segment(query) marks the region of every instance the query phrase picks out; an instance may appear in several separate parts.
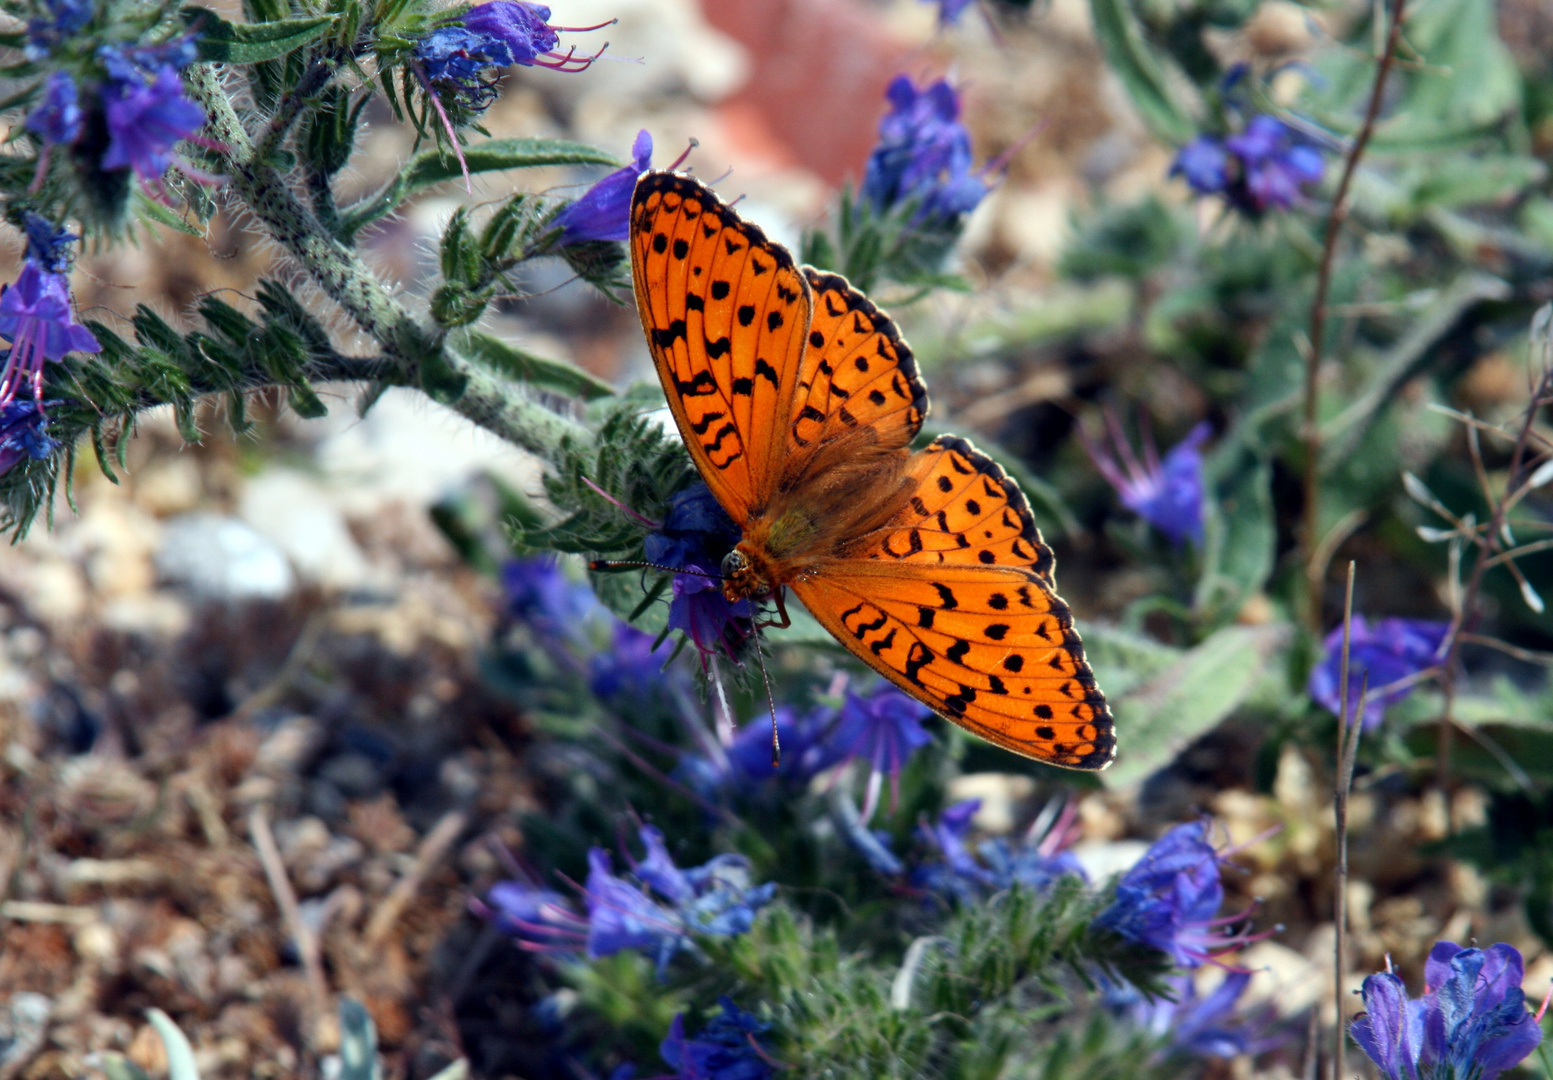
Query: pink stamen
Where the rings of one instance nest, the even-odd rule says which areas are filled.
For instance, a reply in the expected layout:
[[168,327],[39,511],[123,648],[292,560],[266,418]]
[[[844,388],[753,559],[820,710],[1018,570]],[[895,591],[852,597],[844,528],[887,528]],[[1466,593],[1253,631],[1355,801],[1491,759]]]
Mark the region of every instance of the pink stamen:
[[693,149],[699,147],[699,141],[693,137],[689,141],[686,149],[668,166],[668,170],[672,171],[678,168],[689,156]]
[[417,63],[412,65],[413,69],[441,119],[461,169],[468,193],[472,194],[472,183],[466,160],[464,156],[455,130],[440,100],[432,88],[422,66]]
[[39,190],[46,175],[48,166],[51,158],[52,144],[45,144],[39,158],[34,177],[27,190],[29,194],[34,194]]
[[560,33],[571,32],[588,32],[601,29],[618,23],[618,17],[592,26],[582,27],[575,27],[549,26],[550,30]]
[[549,62],[536,58],[534,64],[555,70],[571,73],[579,72],[587,69],[602,56],[609,46],[607,41],[594,55],[583,58],[575,58],[576,46],[572,46],[568,52],[563,56],[553,50],[540,55],[551,58]]
[[662,529],[662,524],[654,521],[635,511],[611,495],[590,479],[583,475],[582,480],[590,489],[610,503],[632,520],[648,529],[656,531]]
[[1536,1022],[1540,1024],[1549,1007],[1549,1003],[1553,1001],[1553,992],[1545,996],[1541,1005],[1535,1014],[1534,1018]]

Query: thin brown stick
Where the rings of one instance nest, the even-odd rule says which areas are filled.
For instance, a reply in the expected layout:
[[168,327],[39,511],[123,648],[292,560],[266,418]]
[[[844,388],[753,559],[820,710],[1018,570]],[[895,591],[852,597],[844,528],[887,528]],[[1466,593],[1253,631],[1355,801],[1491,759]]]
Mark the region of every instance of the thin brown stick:
[[1343,1021],[1343,996],[1346,967],[1346,887],[1348,880],[1347,824],[1349,800],[1368,687],[1366,674],[1355,713],[1349,689],[1355,563],[1350,560],[1347,572],[1339,682],[1340,710],[1337,745],[1334,808],[1337,854],[1335,874],[1334,919],[1334,986],[1335,1022],[1332,1080],[1340,1080],[1343,1067],[1346,1034]]
[[1379,116],[1385,85],[1394,61],[1402,26],[1406,0],[1392,0],[1389,31],[1378,64],[1364,120],[1348,153],[1326,224],[1324,241],[1310,317],[1304,391],[1303,439],[1305,455],[1304,478],[1304,516],[1301,540],[1301,562],[1306,574],[1305,625],[1316,635],[1321,631],[1321,581],[1315,556],[1319,541],[1319,496],[1321,439],[1318,420],[1319,371],[1324,350],[1328,299],[1338,237],[1347,218],[1349,191],[1359,162],[1371,138]]
[[383,902],[378,906],[368,923],[363,936],[366,945],[373,948],[381,946],[404,909],[417,892],[427,876],[441,861],[463,830],[468,818],[463,812],[455,810],[446,813],[423,838],[417,849],[414,863],[409,871],[397,881]]
[[256,806],[249,815],[250,832],[274,897],[290,932],[302,963],[313,1001],[315,1017],[327,1016],[329,997],[327,983],[324,976],[317,938],[302,918],[297,898],[286,871],[283,860],[263,809]]

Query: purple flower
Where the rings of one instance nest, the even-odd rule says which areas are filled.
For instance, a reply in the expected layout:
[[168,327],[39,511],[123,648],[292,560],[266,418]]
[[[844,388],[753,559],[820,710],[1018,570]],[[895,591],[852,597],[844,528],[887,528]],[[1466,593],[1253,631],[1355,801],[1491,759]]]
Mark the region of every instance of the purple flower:
[[1542,1041],[1540,1025],[1528,1010],[1520,984],[1524,974],[1522,956],[1513,947],[1499,943],[1483,951],[1441,941],[1432,949],[1426,964],[1426,993],[1419,1001],[1408,1000],[1402,980],[1388,971],[1367,977],[1361,990],[1366,1011],[1350,1028],[1354,1039],[1390,1080],[1442,1080],[1471,1077],[1475,1080],[1492,1080],[1527,1057]]
[[868,697],[861,697],[849,692],[841,709],[840,723],[830,741],[831,746],[847,758],[867,758],[875,772],[897,777],[916,750],[932,741],[921,722],[931,712],[914,699],[884,683]]
[[1197,1057],[1227,1059],[1246,1054],[1257,1054],[1276,1045],[1279,1039],[1262,1033],[1276,1018],[1266,1006],[1237,1019],[1235,1013],[1239,1000],[1250,982],[1252,972],[1231,969],[1209,995],[1199,997],[1192,975],[1177,975],[1168,980],[1173,1000],[1160,997],[1150,1000],[1128,983],[1105,985],[1105,999],[1109,1007],[1156,1036],[1169,1036],[1165,1052],[1182,1053]]
[[919,838],[939,853],[942,861],[922,864],[913,871],[913,883],[941,897],[969,904],[979,903],[993,893],[1006,890],[1017,884],[1039,892],[1064,875],[1074,875],[1087,882],[1087,877],[1078,861],[1069,851],[1061,850],[1070,832],[1062,823],[1039,837],[1028,835],[1015,844],[1001,837],[981,841],[974,854],[966,845],[973,818],[982,805],[979,799],[969,799],[944,809],[936,823],[919,827]]
[[538,952],[574,952],[586,942],[588,924],[563,897],[552,891],[518,880],[496,882],[488,891],[483,903],[470,902],[476,911],[488,919],[496,929],[513,937],[523,949]]
[[978,205],[989,189],[981,177],[971,172],[972,154],[969,134],[959,119],[960,105],[957,93],[945,79],[919,88],[907,76],[897,76],[886,90],[891,109],[880,122],[878,142],[867,163],[860,194],[882,214],[909,203],[915,206],[912,223],[952,226]]
[[106,116],[110,140],[100,165],[105,170],[132,168],[145,184],[157,187],[173,160],[172,150],[178,142],[195,135],[205,123],[205,110],[184,96],[182,81],[172,65],[162,65],[150,82],[137,79],[119,82],[109,87],[106,103]]
[[1081,435],[1086,450],[1100,472],[1117,491],[1124,505],[1151,523],[1177,545],[1187,540],[1197,543],[1202,541],[1204,496],[1203,463],[1200,448],[1212,430],[1206,422],[1199,423],[1161,460],[1151,439],[1146,439],[1143,446],[1144,461],[1140,464],[1114,416],[1107,412],[1107,424],[1121,463],[1101,446]]
[[1206,135],[1199,136],[1181,148],[1171,169],[1171,175],[1181,175],[1196,193],[1222,195],[1231,205],[1255,218],[1271,209],[1287,209],[1302,200],[1306,188],[1320,181],[1324,173],[1324,161],[1320,151],[1281,121],[1265,113],[1252,118],[1241,133],[1222,139]]
[[48,272],[58,274],[68,273],[73,260],[69,248],[79,237],[37,213],[29,211],[24,216],[24,229],[27,239],[26,258]]
[[937,4],[939,8],[939,21],[941,26],[948,26],[956,24],[965,10],[973,4],[976,0],[928,0],[928,2]]
[[719,572],[724,556],[736,546],[742,534],[703,483],[698,481],[672,497],[669,509],[661,528],[645,537],[646,560],[683,571],[674,577],[668,627],[685,633],[700,652],[704,665],[711,654],[722,652],[732,657],[753,632],[754,605],[746,598],[732,603],[725,598]]
[[563,71],[585,70],[598,56],[575,58],[575,47],[563,54],[558,51],[560,31],[589,31],[600,27],[569,28],[549,26],[550,8],[517,0],[492,0],[469,9],[461,19],[462,26],[443,26],[432,31],[416,44],[415,55],[427,80],[449,87],[458,99],[469,108],[480,110],[488,106],[496,95],[493,69],[515,65],[530,66],[537,65]]
[[632,149],[632,163],[604,177],[557,215],[553,224],[563,229],[556,247],[584,241],[623,241],[628,237],[630,204],[637,178],[650,168],[653,143],[649,132],[644,129],[637,136]]
[[26,387],[41,405],[43,364],[47,361],[58,360],[71,351],[97,353],[102,347],[90,330],[74,322],[67,276],[46,270],[29,257],[16,281],[0,294],[0,336],[10,339],[11,348],[0,381],[0,406],[10,405]]
[[590,689],[595,696],[605,700],[621,698],[639,702],[665,682],[663,667],[673,651],[665,644],[654,650],[655,638],[623,622],[616,622],[611,647],[590,659]]
[[585,633],[585,622],[601,607],[588,585],[569,580],[553,556],[542,555],[511,560],[503,566],[501,577],[507,596],[507,610],[511,616],[546,635],[576,639]]
[[1136,865],[1120,878],[1115,901],[1097,918],[1096,924],[1138,943],[1151,946],[1167,953],[1178,967],[1191,969],[1213,958],[1214,952],[1257,940],[1248,934],[1219,932],[1231,919],[1216,918],[1224,893],[1220,876],[1221,854],[1207,842],[1208,822],[1198,821],[1175,826],[1150,847]]
[[839,763],[845,756],[835,749],[830,738],[839,723],[835,710],[819,706],[802,714],[784,704],[776,708],[776,726],[781,749],[780,764],[774,769],[772,763],[771,717],[763,716],[740,727],[725,752],[726,770],[699,754],[685,754],[675,774],[712,799],[724,793],[751,795],[758,789],[754,786],[776,778],[787,788],[806,786],[814,777]]
[[772,898],[776,884],[750,886],[748,859],[732,854],[716,856],[701,867],[680,871],[667,852],[661,831],[646,825],[638,831],[648,857],[633,864],[632,873],[646,888],[635,886],[612,873],[610,856],[600,847],[589,852],[590,873],[584,890],[590,918],[586,949],[592,958],[631,948],[654,956],[661,973],[675,954],[692,947],[691,935],[737,936],[751,929],[756,912]]
[[83,116],[76,84],[66,71],[54,71],[45,84],[42,101],[28,116],[25,122],[26,127],[37,135],[47,147],[72,144],[80,137]]
[[1218,193],[1224,191],[1227,181],[1228,157],[1223,145],[1219,140],[1211,136],[1200,135],[1180,149],[1170,171],[1170,175],[1181,175],[1192,189],[1199,193]]
[[47,419],[43,407],[33,400],[17,400],[0,407],[0,474],[6,473],[25,457],[42,460],[50,456],[58,447],[58,443],[47,435]]
[[679,1080],[769,1080],[773,1069],[759,1037],[769,1029],[751,1014],[741,1010],[725,995],[719,998],[721,1013],[708,1022],[695,1038],[687,1038],[684,1028],[684,1014],[677,1014],[660,1048],[662,1059],[676,1071],[671,1075]]
[[29,59],[35,62],[42,60],[56,47],[82,30],[91,20],[94,8],[93,0],[44,0],[43,6],[46,16],[29,20],[26,54]]
[[[1368,730],[1380,723],[1387,708],[1412,692],[1412,684],[1400,687],[1393,685],[1434,665],[1439,660],[1451,624],[1444,622],[1391,618],[1376,621],[1372,626],[1361,616],[1354,616],[1351,631],[1349,685],[1350,709],[1357,709],[1360,692],[1368,675],[1368,686],[1363,723]],[[1324,642],[1326,656],[1311,673],[1307,688],[1313,699],[1336,715],[1342,715],[1340,694],[1342,626],[1330,631]]]

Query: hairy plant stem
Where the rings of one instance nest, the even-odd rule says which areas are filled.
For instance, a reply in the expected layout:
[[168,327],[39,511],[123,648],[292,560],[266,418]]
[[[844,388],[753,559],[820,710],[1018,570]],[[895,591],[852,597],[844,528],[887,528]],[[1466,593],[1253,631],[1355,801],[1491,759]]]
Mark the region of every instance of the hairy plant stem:
[[419,386],[424,367],[434,363],[467,380],[462,395],[447,404],[470,420],[548,461],[554,461],[563,438],[587,440],[587,429],[525,398],[511,385],[444,349],[442,332],[424,327],[396,300],[355,252],[337,239],[287,184],[286,178],[259,153],[225,91],[215,64],[193,65],[185,75],[186,86],[207,112],[209,134],[222,145],[215,153],[229,179],[229,191],[258,219],[266,231],[353,321],[382,347],[387,364],[367,375],[353,365],[350,371],[331,372],[326,362],[316,373],[319,378],[373,379],[390,385]]
[[1360,160],[1372,136],[1379,116],[1385,87],[1397,49],[1407,0],[1391,0],[1389,29],[1377,66],[1364,119],[1348,153],[1326,223],[1324,240],[1310,316],[1304,388],[1302,437],[1305,457],[1303,479],[1304,512],[1300,541],[1300,562],[1305,574],[1304,622],[1311,633],[1319,635],[1322,628],[1322,589],[1325,565],[1317,556],[1321,548],[1319,504],[1321,436],[1318,411],[1319,373],[1324,351],[1328,298],[1338,239],[1349,212],[1348,194]]

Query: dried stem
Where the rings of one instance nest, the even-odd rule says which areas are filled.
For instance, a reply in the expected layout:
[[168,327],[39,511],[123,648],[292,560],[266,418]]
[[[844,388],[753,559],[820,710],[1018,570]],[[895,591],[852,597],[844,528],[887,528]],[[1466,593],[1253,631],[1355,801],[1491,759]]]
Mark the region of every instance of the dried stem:
[[1305,373],[1303,431],[1305,463],[1303,482],[1304,516],[1301,540],[1301,562],[1306,574],[1305,619],[1309,631],[1318,635],[1321,629],[1321,590],[1323,569],[1316,556],[1319,545],[1319,498],[1321,437],[1318,416],[1319,371],[1324,351],[1329,292],[1338,238],[1348,215],[1348,195],[1359,162],[1371,138],[1379,116],[1385,85],[1394,61],[1401,30],[1406,0],[1392,0],[1388,35],[1378,63],[1364,120],[1348,153],[1326,223],[1323,247],[1311,310]]
[[1343,1018],[1343,999],[1346,964],[1346,888],[1348,881],[1348,854],[1347,833],[1348,807],[1368,688],[1366,673],[1356,707],[1351,704],[1349,688],[1351,635],[1355,573],[1355,564],[1350,560],[1348,567],[1344,610],[1339,689],[1341,695],[1340,718],[1337,743],[1334,806],[1337,854],[1335,876],[1334,919],[1334,953],[1335,1023],[1332,1080],[1342,1080],[1346,1033]]
[[292,937],[305,972],[316,1017],[328,1015],[328,987],[323,971],[319,946],[316,936],[302,917],[296,895],[287,875],[283,860],[263,808],[255,807],[249,817],[250,832],[278,907]]

